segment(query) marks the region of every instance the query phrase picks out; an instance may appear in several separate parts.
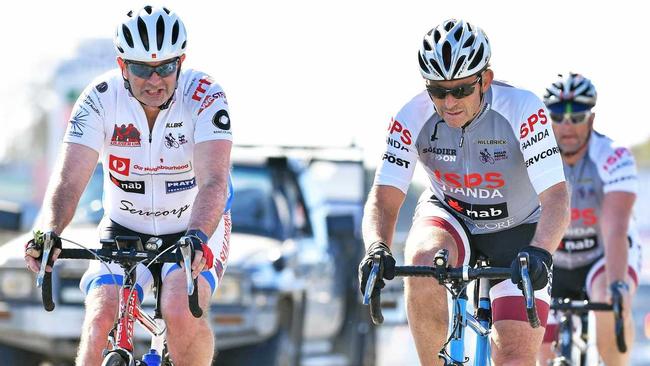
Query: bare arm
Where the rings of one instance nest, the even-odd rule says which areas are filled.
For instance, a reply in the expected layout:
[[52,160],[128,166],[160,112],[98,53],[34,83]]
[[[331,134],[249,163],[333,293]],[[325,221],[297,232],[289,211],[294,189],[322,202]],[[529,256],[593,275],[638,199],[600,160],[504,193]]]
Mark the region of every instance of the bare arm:
[[543,191],[539,196],[542,208],[540,220],[537,225],[534,237],[529,245],[540,247],[552,253],[556,250],[570,222],[570,205],[569,196],[565,181],[554,185]]
[[628,253],[629,242],[627,234],[628,226],[636,196],[634,193],[615,191],[605,193],[602,205],[600,227],[604,241],[606,265],[608,284],[618,280],[624,281],[627,273]]
[[64,143],[49,181],[37,227],[42,230],[52,230],[58,234],[62,232],[72,219],[81,196],[97,164],[99,154],[94,150],[84,145],[73,143]]
[[375,241],[382,241],[391,246],[394,232],[400,208],[404,202],[405,194],[397,188],[390,186],[373,186],[369,194],[364,210],[364,214],[362,224],[363,237],[366,248]]
[[198,229],[205,233],[210,237],[216,229],[221,218],[226,202],[228,194],[228,181],[230,162],[230,154],[232,146],[232,142],[225,140],[216,140],[203,142],[195,145],[194,156],[194,162],[196,179],[198,187],[198,192],[195,198],[189,223],[188,229]]

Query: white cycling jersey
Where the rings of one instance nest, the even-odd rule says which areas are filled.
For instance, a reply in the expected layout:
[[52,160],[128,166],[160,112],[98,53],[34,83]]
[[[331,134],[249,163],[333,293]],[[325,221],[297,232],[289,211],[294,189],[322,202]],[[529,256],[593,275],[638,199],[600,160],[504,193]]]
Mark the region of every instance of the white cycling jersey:
[[[232,140],[231,125],[226,97],[221,87],[206,74],[191,69],[181,71],[171,105],[160,111],[151,132],[142,105],[126,89],[119,69],[115,69],[95,79],[79,97],[73,109],[64,141],[88,146],[99,153],[104,172],[103,201],[105,215],[117,223],[136,232],[159,235],[186,231],[197,190],[193,163],[194,145],[209,140]],[[226,207],[228,212],[232,195],[232,186],[229,181],[229,198]]]
[[448,208],[461,218],[473,235],[504,230],[520,224],[537,222],[541,212],[538,194],[550,187],[565,180],[562,167],[562,162],[545,105],[533,93],[494,81],[484,97],[486,102],[479,114],[471,124],[464,128],[449,127],[436,112],[433,103],[425,90],[406,104],[389,124],[386,150],[375,178],[375,185],[387,185],[396,187],[406,193],[414,172],[416,161],[419,160],[428,176],[432,193]]
[[[587,153],[573,166],[564,165],[565,173],[571,189],[571,222],[558,249],[554,254],[554,265],[560,268],[571,269],[588,265],[604,255],[604,241],[600,227],[602,202],[605,194],[614,191],[628,192],[636,194],[638,184],[636,166],[633,156],[628,149],[615,145],[611,139],[594,131],[590,135]],[[640,239],[633,216],[628,224],[628,240],[631,248],[630,253],[639,253],[636,248],[640,246]],[[640,262],[641,258],[630,258],[631,263]],[[633,268],[640,267],[635,264]]]

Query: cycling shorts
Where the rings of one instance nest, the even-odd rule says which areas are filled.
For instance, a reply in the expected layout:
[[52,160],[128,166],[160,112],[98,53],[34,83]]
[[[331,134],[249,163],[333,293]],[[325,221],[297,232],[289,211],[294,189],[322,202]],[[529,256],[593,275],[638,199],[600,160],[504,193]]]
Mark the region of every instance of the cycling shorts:
[[[430,192],[425,191],[421,197],[416,208],[411,231],[420,230],[426,230],[432,226],[447,231],[454,239],[458,255],[457,263],[451,263],[451,266],[474,265],[478,256],[482,256],[488,259],[490,266],[497,267],[509,267],[521,248],[529,245],[535,233],[536,224],[521,224],[498,232],[472,235],[459,217],[446,207]],[[528,321],[524,304],[522,292],[509,280],[491,281],[490,295],[492,306],[493,321],[506,320],[513,320]],[[545,325],[550,303],[549,284],[546,287],[535,292],[536,303],[540,321]]]
[[[230,212],[225,212],[217,228],[207,244],[212,251],[215,258],[213,268],[204,271],[200,273],[210,285],[212,294],[216,291],[227,266],[231,225]],[[104,285],[122,285],[124,272],[118,264],[112,263],[106,265],[98,261],[90,261],[89,267],[83,275],[79,287],[85,295],[92,289]],[[144,244],[153,236],[135,232],[105,217],[99,225],[100,240],[113,239],[118,235],[140,236]],[[153,280],[152,273],[141,263],[136,270],[136,288],[140,301],[150,291]],[[163,240],[163,248],[174,244],[183,236],[184,232],[155,236]],[[161,270],[161,278],[163,282],[168,274],[182,268],[176,263],[164,263]]]

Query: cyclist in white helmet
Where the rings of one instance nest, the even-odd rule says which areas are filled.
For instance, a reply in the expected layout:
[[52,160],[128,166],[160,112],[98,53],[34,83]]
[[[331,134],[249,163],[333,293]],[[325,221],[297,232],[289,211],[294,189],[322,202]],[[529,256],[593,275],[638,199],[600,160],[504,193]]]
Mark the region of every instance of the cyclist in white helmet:
[[[569,221],[569,200],[559,152],[545,105],[534,94],[493,80],[494,75],[489,66],[491,47],[483,30],[462,20],[450,19],[435,27],[425,35],[418,57],[426,88],[403,107],[389,124],[386,149],[366,204],[363,222],[363,235],[367,250],[358,269],[363,292],[373,257],[378,254],[382,257],[383,278],[393,278],[395,262],[390,250],[396,219],[418,161],[423,165],[429,179],[429,189],[420,198],[405,247],[405,262],[409,265],[431,265],[436,252],[443,247],[449,251],[451,265],[455,267],[472,263],[478,254],[486,256],[493,266],[513,268],[512,280],[495,284],[491,291],[494,326],[492,355],[496,365],[534,365],[544,330],[532,328],[527,321],[522,292],[517,288],[520,280],[517,252],[529,253],[531,277],[536,293],[538,311],[544,325],[549,308],[548,273],[554,252]],[[447,336],[448,315],[446,290],[431,279],[409,277],[404,281],[409,324],[421,364],[426,366],[442,364],[437,355]],[[384,287],[381,279],[375,288]]]
[[[626,344],[632,346],[634,337],[634,326],[631,309],[631,300],[636,290],[641,267],[641,246],[632,213],[638,187],[636,165],[631,152],[593,129],[595,114],[592,110],[596,104],[597,96],[596,89],[590,80],[579,74],[567,73],[547,88],[544,101],[549,110],[556,138],[561,151],[565,174],[571,190],[571,222],[554,257],[552,297],[579,300],[588,299],[594,302],[609,302],[611,291],[618,290],[623,296]],[[595,312],[598,350],[606,365],[629,365],[630,351],[621,354],[615,345],[614,318],[611,313]],[[556,336],[558,319],[551,315],[544,339],[540,360],[544,365],[552,356],[550,345]]]
[[[104,177],[104,217],[99,228],[101,239],[110,239],[118,235],[139,235],[145,243],[151,235],[162,238],[166,246],[189,237],[197,251],[191,270],[198,283],[200,307],[206,310],[226,268],[229,249],[231,188],[229,171],[232,136],[226,97],[221,87],[209,76],[199,71],[181,68],[185,59],[187,38],[185,26],[177,14],[165,7],[144,6],[127,14],[117,27],[114,40],[119,68],[97,77],[81,94],[73,110],[58,163],[54,170],[43,204],[42,216],[35,229],[53,234],[56,245],[60,248],[60,234],[71,220],[80,197],[100,158]],[[167,325],[167,338],[170,355],[176,365],[209,365],[213,359],[215,343],[208,316],[195,319],[188,309],[184,273],[176,263],[163,266],[162,312]],[[107,336],[116,316],[118,300],[117,287],[110,272],[94,260],[80,282],[81,289],[86,295],[86,314],[76,365],[99,365]],[[37,240],[31,240],[26,247],[25,261],[33,272],[39,269],[40,248]],[[151,282],[151,275],[142,267],[138,271],[136,287],[140,301]],[[121,269],[114,265],[111,269],[121,282]]]

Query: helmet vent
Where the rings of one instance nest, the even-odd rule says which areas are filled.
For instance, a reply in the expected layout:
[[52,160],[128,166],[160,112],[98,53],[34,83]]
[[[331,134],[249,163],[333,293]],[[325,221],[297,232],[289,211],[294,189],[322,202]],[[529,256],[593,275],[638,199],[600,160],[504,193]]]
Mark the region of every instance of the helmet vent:
[[148,5],[144,7],[144,10],[149,14],[153,13],[152,12],[152,6]]
[[126,14],[128,17],[132,17],[133,15],[133,11],[132,10],[130,11]]
[[149,51],[149,41],[146,24],[145,24],[144,20],[140,17],[138,17],[138,19],[137,24],[140,38],[142,42],[143,46],[146,51]]
[[468,68],[470,70],[476,67],[482,60],[484,52],[484,48],[483,44],[481,44],[473,59],[470,64]]
[[429,43],[425,38],[423,41],[423,48],[427,51],[431,51],[432,49],[431,45]]
[[122,25],[122,30],[124,37],[125,40],[128,46],[132,48],[134,47],[134,44],[133,39],[131,33],[129,29],[126,25]]
[[418,58],[419,64],[421,69],[428,73],[430,70],[428,66],[425,63],[420,52],[418,52]]
[[465,57],[464,55],[457,60],[455,69],[454,70],[452,74],[452,78],[454,78],[457,74],[463,64],[464,64],[466,55]]
[[163,7],[163,10],[169,15],[170,14],[170,10],[169,10],[165,7]]
[[124,50],[121,48],[123,47],[117,46],[117,50],[118,49],[120,53],[124,53]]
[[439,75],[444,75],[444,74],[438,63],[433,59],[429,59],[430,63],[435,70]]
[[455,26],[455,22],[453,21],[448,21],[450,22],[446,23],[444,27],[445,31],[449,31]]
[[473,29],[471,24],[470,23],[466,23],[468,31],[471,32],[473,32]]
[[185,49],[186,45],[186,41],[184,41],[181,46],[181,49]]
[[164,38],[165,34],[165,25],[164,20],[162,16],[159,16],[156,25],[157,45],[157,49],[160,51],[162,48]]
[[172,29],[172,36],[171,43],[175,45],[178,39],[179,31],[179,25],[178,21],[176,21],[173,26]]
[[458,28],[454,33],[454,37],[457,42],[460,41],[463,31],[463,29],[462,28]]
[[437,44],[441,38],[441,36],[440,32],[436,29],[434,33],[434,42]]
[[470,47],[473,43],[475,39],[475,37],[472,33],[465,42],[462,47],[465,48]]
[[571,83],[570,88],[571,91],[574,91],[582,86],[583,82],[579,82],[577,83]]
[[445,41],[443,44],[442,51],[443,61],[445,70],[449,70],[451,66],[451,60],[452,56],[451,54],[452,50],[451,46],[449,42]]

